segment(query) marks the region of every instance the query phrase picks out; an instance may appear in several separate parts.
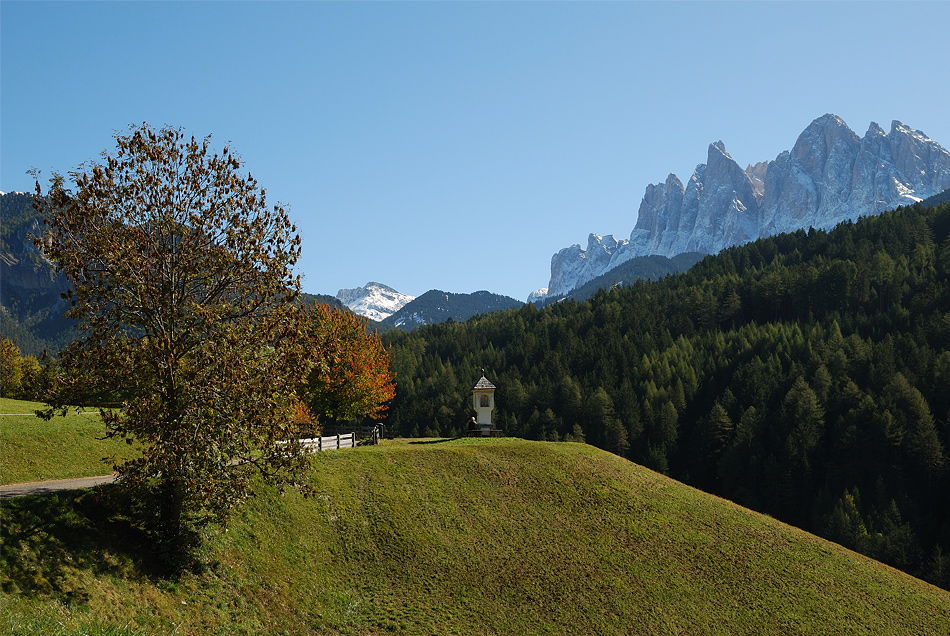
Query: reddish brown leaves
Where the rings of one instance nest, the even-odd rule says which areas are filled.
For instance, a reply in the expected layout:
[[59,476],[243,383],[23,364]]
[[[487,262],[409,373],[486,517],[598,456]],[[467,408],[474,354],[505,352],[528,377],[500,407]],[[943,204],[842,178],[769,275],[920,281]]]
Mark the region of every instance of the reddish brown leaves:
[[301,309],[303,332],[303,348],[308,351],[310,372],[306,383],[301,391],[312,412],[343,420],[352,420],[364,417],[379,417],[388,407],[388,403],[395,395],[394,373],[391,369],[389,356],[376,333],[367,333],[365,319],[347,310],[336,309],[326,305],[315,304]]

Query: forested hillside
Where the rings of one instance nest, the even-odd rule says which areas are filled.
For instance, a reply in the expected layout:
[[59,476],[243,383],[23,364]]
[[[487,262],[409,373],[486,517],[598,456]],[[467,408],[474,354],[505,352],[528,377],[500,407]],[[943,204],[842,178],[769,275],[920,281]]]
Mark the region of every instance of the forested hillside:
[[33,206],[33,196],[28,193],[0,193],[0,334],[13,342],[27,355],[40,356],[47,348],[54,353],[77,337],[73,321],[63,318],[66,306],[59,296],[66,288],[65,278],[56,275],[51,265],[33,245],[33,236],[42,234],[44,227],[42,216]]
[[412,333],[391,332],[384,338],[390,343],[399,387],[387,422],[399,435],[458,435],[471,416],[470,391],[482,368],[497,387],[495,421],[509,434],[534,439],[581,439],[682,480],[827,537],[950,589],[950,457],[950,203],[933,208],[918,205],[840,225],[830,232],[813,230],[774,236],[706,258],[684,274],[601,291],[585,302],[567,301],[539,310],[532,305],[455,324],[427,326]]

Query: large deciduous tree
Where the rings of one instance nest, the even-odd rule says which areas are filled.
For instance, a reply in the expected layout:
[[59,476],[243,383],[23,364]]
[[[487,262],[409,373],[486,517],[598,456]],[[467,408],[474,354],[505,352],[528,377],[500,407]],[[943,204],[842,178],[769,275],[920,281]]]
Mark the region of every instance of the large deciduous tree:
[[267,206],[264,192],[231,150],[213,151],[209,139],[187,138],[179,128],[155,129],[146,124],[115,135],[116,150],[64,177],[55,173],[45,196],[37,182],[35,203],[45,210],[49,229],[40,241],[45,252],[71,282],[69,316],[79,321],[83,336],[60,353],[64,376],[51,407],[90,402],[116,407],[101,411],[110,433],[141,445],[142,457],[117,466],[120,484],[158,494],[162,537],[179,547],[185,531],[199,521],[222,516],[248,493],[248,480],[254,466],[269,477],[295,480],[308,461],[299,447],[293,415],[294,395],[309,367],[299,363],[295,299],[299,292],[299,278],[291,271],[300,253],[300,238],[281,205]]

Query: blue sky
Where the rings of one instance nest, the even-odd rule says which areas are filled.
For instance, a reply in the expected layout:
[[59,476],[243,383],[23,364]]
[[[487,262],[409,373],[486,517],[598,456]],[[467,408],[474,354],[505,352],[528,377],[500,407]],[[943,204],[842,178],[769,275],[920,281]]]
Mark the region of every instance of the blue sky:
[[230,141],[272,200],[287,204],[304,240],[300,265],[305,291],[331,294],[375,280],[415,296],[433,288],[458,293],[484,289],[522,299],[548,283],[551,255],[574,242],[585,246],[589,232],[629,237],[645,187],[675,172],[684,182],[717,139],[741,165],[776,158],[812,120],[828,112],[839,115],[861,136],[873,120],[885,128],[896,118],[950,147],[950,3],[490,2],[201,2],[4,2],[0,3],[0,191],[32,190],[29,168],[65,173],[113,146],[112,134],[133,123],[172,124],[221,144]]

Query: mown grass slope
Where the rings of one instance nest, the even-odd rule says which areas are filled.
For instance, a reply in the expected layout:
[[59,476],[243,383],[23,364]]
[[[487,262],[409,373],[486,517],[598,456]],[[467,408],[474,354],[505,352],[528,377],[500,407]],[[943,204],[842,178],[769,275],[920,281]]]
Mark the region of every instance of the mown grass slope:
[[91,409],[81,413],[71,410],[66,417],[58,416],[49,421],[36,417],[33,411],[46,408],[44,404],[0,397],[0,484],[8,484],[110,474],[116,459],[126,459],[135,456],[136,450],[119,439],[105,439],[106,428],[100,419],[98,410]]
[[149,574],[147,558],[118,517],[109,518],[93,493],[27,500],[3,507],[3,523],[14,532],[3,536],[3,590],[0,629],[25,634],[29,614],[80,627],[104,621],[125,627],[118,633],[271,634],[946,634],[950,619],[950,593],[796,529],[707,495],[588,445],[500,440],[398,442],[316,455],[312,481],[318,495],[310,499],[265,487],[233,520],[227,530],[210,537],[205,569],[172,582]]

